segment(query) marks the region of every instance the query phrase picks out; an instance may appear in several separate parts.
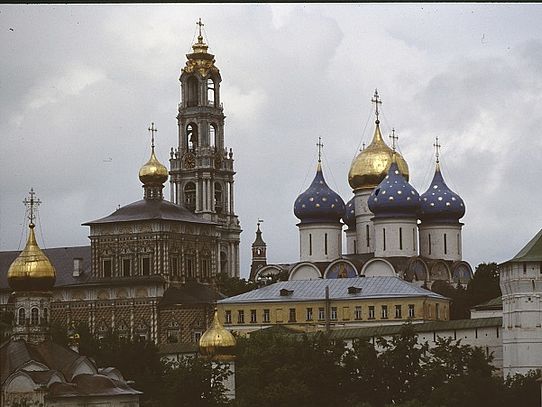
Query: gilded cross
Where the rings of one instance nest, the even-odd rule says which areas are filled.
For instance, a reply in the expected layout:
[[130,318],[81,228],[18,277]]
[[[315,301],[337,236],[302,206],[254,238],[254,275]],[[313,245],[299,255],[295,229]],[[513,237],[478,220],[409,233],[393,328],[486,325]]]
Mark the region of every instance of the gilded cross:
[[395,135],[395,130],[396,129],[392,128],[392,133],[389,137],[392,141],[392,148],[394,152],[396,149],[396,143],[398,139],[398,136]]
[[155,128],[154,123],[153,121],[151,124],[151,127],[148,128],[148,130],[151,134],[151,146],[153,150],[155,146],[154,143],[154,135],[158,130]]
[[439,163],[440,151],[441,145],[439,144],[439,140],[438,136],[436,136],[436,140],[434,144],[433,145],[435,148],[436,163]]
[[196,25],[200,26],[199,27],[199,37],[202,37],[202,28],[204,25],[205,24],[201,22],[201,18],[200,17],[197,23],[196,21]]
[[376,120],[379,121],[379,103],[381,106],[382,102],[379,98],[379,95],[377,89],[375,89],[375,92],[373,97],[371,100],[372,103],[375,103],[375,108]]
[[23,202],[27,208],[28,212],[28,217],[30,221],[30,226],[33,227],[34,225],[34,220],[36,216],[35,210],[36,211],[38,206],[42,203],[40,199],[35,198],[35,193],[33,189],[34,188],[31,188],[29,194],[29,198],[24,198]]
[[323,144],[321,141],[321,137],[318,138],[318,143],[316,144],[318,148],[318,162],[321,162],[321,159],[322,149],[324,145]]

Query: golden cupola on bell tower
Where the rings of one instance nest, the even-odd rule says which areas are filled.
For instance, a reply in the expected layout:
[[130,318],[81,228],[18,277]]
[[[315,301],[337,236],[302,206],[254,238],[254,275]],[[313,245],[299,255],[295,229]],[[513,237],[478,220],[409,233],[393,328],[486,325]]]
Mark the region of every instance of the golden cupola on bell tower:
[[[382,103],[377,90],[375,90],[374,98],[371,101],[376,104],[376,115],[374,135],[371,143],[356,156],[351,165],[348,176],[349,183],[353,190],[372,189],[376,187],[385,177],[392,162],[394,151],[387,145],[383,139],[380,128],[379,111],[378,105]],[[408,166],[402,155],[396,152],[396,161],[401,172],[408,182],[409,176],[409,171]]]

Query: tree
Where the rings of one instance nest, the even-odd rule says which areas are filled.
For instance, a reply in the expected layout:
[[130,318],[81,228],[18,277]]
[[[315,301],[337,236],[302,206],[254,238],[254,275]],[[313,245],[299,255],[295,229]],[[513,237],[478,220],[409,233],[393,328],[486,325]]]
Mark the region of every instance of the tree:
[[480,304],[502,295],[499,283],[499,276],[497,267],[497,263],[481,263],[476,268],[473,279],[469,282],[466,293],[467,295],[467,302],[470,307]]
[[256,283],[235,277],[231,277],[226,273],[218,273],[215,279],[215,283],[218,291],[228,297],[238,295],[252,290],[258,288]]

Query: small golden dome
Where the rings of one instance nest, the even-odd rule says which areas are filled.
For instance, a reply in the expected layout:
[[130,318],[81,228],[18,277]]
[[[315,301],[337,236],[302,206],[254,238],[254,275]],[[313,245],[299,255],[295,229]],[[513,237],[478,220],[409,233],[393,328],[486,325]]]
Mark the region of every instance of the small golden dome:
[[141,182],[145,185],[154,186],[158,186],[162,185],[167,181],[168,177],[168,171],[166,167],[158,161],[154,151],[154,147],[153,146],[150,159],[143,165],[139,171],[139,178]]
[[9,284],[12,289],[19,291],[49,291],[53,288],[56,278],[56,272],[54,267],[38,245],[36,241],[34,230],[34,226],[31,222],[28,239],[25,248],[13,262],[10,267],[7,275]]
[[[379,125],[379,121],[377,119],[374,135],[371,144],[361,151],[353,161],[349,171],[348,178],[349,183],[353,190],[368,189],[373,189],[384,179],[392,162],[393,151],[384,141],[382,137]],[[401,172],[408,182],[409,176],[409,171],[407,163],[400,154],[396,151],[396,161]]]
[[223,327],[218,318],[218,310],[215,308],[213,320],[210,327],[205,332],[200,339],[199,343],[200,353],[209,358],[216,361],[231,361],[235,359],[235,355],[234,353],[236,345],[236,339],[230,332]]

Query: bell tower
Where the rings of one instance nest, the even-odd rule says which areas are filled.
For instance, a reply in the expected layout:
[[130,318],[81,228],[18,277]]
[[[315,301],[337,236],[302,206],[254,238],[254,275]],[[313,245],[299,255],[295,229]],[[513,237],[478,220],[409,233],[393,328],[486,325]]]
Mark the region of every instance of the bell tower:
[[178,106],[178,148],[170,150],[170,201],[183,206],[206,219],[218,223],[220,232],[218,272],[225,272],[231,276],[239,276],[240,271],[239,258],[240,224],[234,209],[234,185],[233,152],[231,148],[226,148],[224,140],[224,115],[220,95],[221,74],[215,64],[214,55],[209,53],[202,32],[203,24],[200,19],[197,23],[198,33],[197,42],[192,45],[192,52],[186,55],[187,59],[185,67],[181,71],[181,101]]

